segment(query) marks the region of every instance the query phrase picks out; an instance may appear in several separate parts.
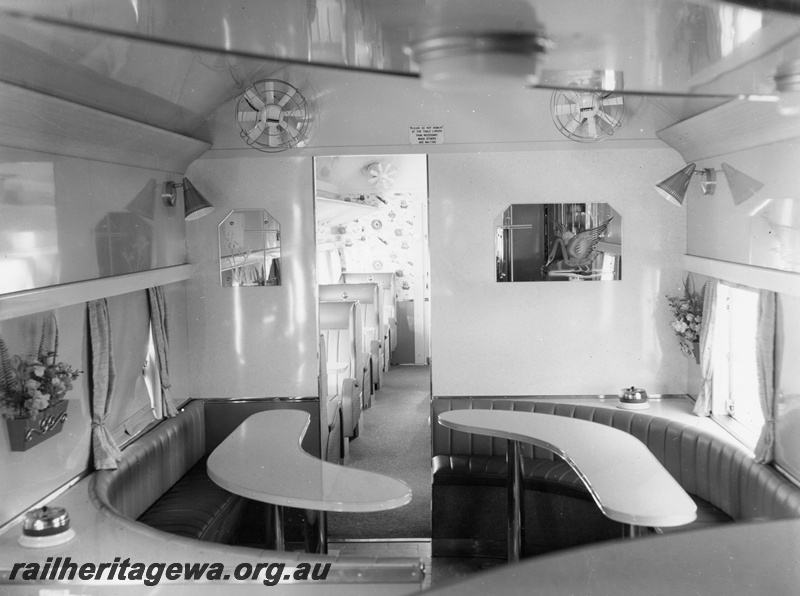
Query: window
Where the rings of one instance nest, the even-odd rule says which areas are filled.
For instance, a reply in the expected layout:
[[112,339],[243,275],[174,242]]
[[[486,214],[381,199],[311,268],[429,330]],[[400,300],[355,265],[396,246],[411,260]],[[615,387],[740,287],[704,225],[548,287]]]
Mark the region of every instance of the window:
[[720,282],[717,293],[716,327],[713,339],[713,392],[712,414],[731,432],[746,444],[754,448],[764,422],[764,418],[758,395],[758,378],[756,358],[756,331],[758,311],[758,291],[749,288],[733,287]]
[[122,447],[160,418],[161,406],[160,381],[149,312],[149,303],[146,292],[137,292],[109,298],[109,311],[113,332],[113,352],[115,356],[116,374],[114,391],[106,423],[117,445]]

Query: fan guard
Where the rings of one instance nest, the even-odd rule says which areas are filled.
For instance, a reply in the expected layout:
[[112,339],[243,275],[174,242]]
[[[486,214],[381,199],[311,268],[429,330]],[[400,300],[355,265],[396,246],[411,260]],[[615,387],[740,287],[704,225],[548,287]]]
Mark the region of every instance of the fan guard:
[[394,165],[387,163],[376,163],[368,164],[365,169],[368,179],[369,184],[379,190],[385,191],[391,189],[396,182],[398,173],[397,169]]
[[625,114],[625,103],[622,96],[609,92],[578,91],[568,90],[558,90],[553,93],[551,101],[551,113],[557,129],[566,137],[577,142],[596,142],[601,141],[613,135],[618,128],[622,125]]
[[272,79],[266,79],[253,84],[240,96],[236,108],[236,115],[241,137],[249,147],[266,152],[280,152],[296,146],[302,147],[307,144],[311,126],[312,116],[309,104],[300,92],[295,87],[284,81]]

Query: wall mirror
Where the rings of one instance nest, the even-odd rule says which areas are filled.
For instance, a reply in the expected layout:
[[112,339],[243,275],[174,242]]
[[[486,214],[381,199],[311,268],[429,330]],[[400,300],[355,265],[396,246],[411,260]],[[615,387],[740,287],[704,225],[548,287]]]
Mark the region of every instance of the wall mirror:
[[608,203],[560,203],[556,204],[511,204],[495,221],[496,277],[497,282],[544,281],[601,281],[621,279],[622,241],[622,218]]
[[265,209],[239,209],[231,211],[219,225],[220,280],[222,287],[259,286],[281,286],[280,224]]

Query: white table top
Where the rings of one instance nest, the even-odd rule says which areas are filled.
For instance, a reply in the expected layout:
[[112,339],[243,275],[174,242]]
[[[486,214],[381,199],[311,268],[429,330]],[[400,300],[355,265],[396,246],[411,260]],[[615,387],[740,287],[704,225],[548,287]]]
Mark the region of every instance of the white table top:
[[451,429],[521,441],[542,447],[558,454],[576,471],[586,485],[601,511],[612,520],[638,526],[667,527],[688,524],[696,518],[696,505],[680,485],[667,471],[643,443],[628,433],[602,424],[556,415],[514,411],[486,410],[457,410],[439,414],[439,423]]
[[329,463],[308,454],[301,447],[301,440],[309,425],[310,417],[306,412],[288,409],[262,412],[250,416],[213,451],[207,462],[208,475],[218,485],[235,494],[272,504],[307,509],[343,512],[372,512],[396,508],[411,502],[411,488],[402,481],[383,475]]

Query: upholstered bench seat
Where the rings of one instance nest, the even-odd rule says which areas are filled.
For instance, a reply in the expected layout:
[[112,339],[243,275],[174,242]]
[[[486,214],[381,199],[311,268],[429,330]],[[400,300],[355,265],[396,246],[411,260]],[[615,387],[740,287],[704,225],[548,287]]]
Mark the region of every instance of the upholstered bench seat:
[[[465,455],[440,455],[433,458],[432,469],[434,483],[438,485],[465,485],[506,486],[507,465],[505,456]],[[540,490],[548,492],[556,492],[581,497],[591,498],[584,484],[574,470],[565,461],[522,457],[522,470],[523,482],[526,490]]]
[[[438,455],[433,458],[432,465],[433,482],[438,485],[449,485],[462,486],[466,485],[503,487],[507,486],[507,464],[505,456]],[[523,457],[522,462],[523,485],[526,490],[540,491],[561,494],[581,498],[591,499],[588,489],[575,471],[565,461]],[[693,529],[719,523],[734,521],[732,517],[699,496],[690,495],[697,506],[697,519],[689,525],[672,528],[663,528],[664,533],[680,529]]]
[[138,521],[156,529],[174,534],[206,541],[228,544],[234,543],[240,526],[247,500],[223,489],[210,480],[206,471],[206,458],[204,457],[139,517]]
[[214,484],[206,474],[206,441],[204,407],[202,401],[190,401],[176,417],[164,420],[124,449],[122,458],[116,470],[100,470],[93,475],[90,485],[90,495],[97,504],[124,518],[137,521],[159,530],[204,541],[229,543],[236,538],[237,528],[241,525],[248,500],[228,492]]
[[[84,560],[101,560],[121,544],[127,556],[139,561],[218,561],[228,570],[243,564],[254,567],[266,561],[284,565],[289,569],[304,565],[332,565],[330,575],[323,581],[281,585],[277,592],[333,594],[376,593],[399,596],[419,592],[424,576],[424,569],[418,556],[400,557],[307,554],[302,552],[264,550],[265,528],[264,504],[228,493],[214,484],[207,476],[206,457],[238,423],[240,416],[267,409],[257,404],[241,404],[226,412],[228,405],[218,405],[208,411],[208,437],[205,426],[207,402],[194,400],[182,407],[178,416],[163,421],[124,448],[116,470],[100,470],[66,493],[71,499],[65,503],[82,538],[69,547],[74,560],[82,551]],[[188,594],[204,588],[199,583],[196,590],[187,585],[177,591]],[[254,586],[241,585],[249,593],[259,592]],[[90,504],[86,504],[85,493],[88,489]]]
[[[800,517],[800,490],[771,466],[757,463],[745,449],[694,426],[640,412],[520,398],[437,398],[432,401],[432,420],[438,420],[439,413],[457,409],[500,409],[572,417],[614,427],[640,439],[697,504],[697,520],[678,528],[654,528],[659,533],[699,529],[723,523]],[[432,461],[433,555],[504,551],[506,489],[505,440],[447,429],[436,422],[433,428]],[[578,476],[553,452],[524,443],[521,447],[525,493],[526,553],[531,554],[621,537],[622,527],[603,516]]]
[[655,533],[664,534],[689,530],[694,530],[712,527],[720,524],[736,521],[732,517],[711,503],[695,495],[689,494],[697,507],[697,515],[695,520],[689,524],[683,526],[654,528]]

